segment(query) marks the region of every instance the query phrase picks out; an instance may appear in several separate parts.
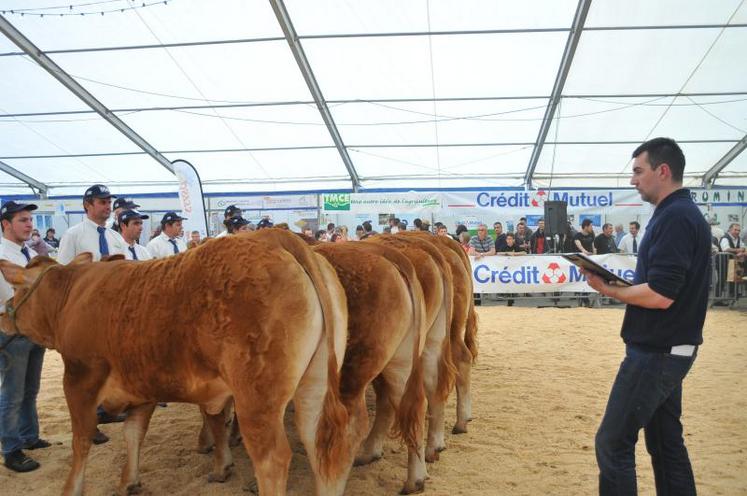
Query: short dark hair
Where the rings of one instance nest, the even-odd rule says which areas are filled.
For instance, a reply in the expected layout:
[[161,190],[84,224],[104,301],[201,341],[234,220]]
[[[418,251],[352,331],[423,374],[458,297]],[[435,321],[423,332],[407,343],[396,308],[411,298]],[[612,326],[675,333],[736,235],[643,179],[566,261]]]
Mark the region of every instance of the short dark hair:
[[662,164],[666,163],[670,168],[672,175],[672,179],[676,182],[681,183],[683,179],[685,164],[685,157],[679,145],[671,138],[659,137],[647,141],[637,147],[632,154],[632,158],[636,158],[644,152],[648,152],[648,161],[652,169],[656,169]]
[[414,225],[419,231],[422,227],[422,220],[419,218],[415,218],[413,222]]
[[364,227],[364,232],[368,233],[371,232],[372,232],[373,228],[371,222],[369,221],[364,221],[362,224],[363,229]]
[[587,218],[583,220],[581,224],[581,227],[584,228],[587,226],[592,224],[592,220]]
[[636,227],[636,229],[640,230],[640,223],[636,221],[632,221],[628,223],[630,224],[628,225],[635,225]]
[[49,228],[48,230],[47,228],[46,234],[49,234],[51,231],[54,235],[56,232],[54,228]]
[[515,234],[511,232],[510,232],[506,234],[506,238],[514,238],[515,240]]
[[612,227],[612,224],[610,223],[604,223],[602,227],[604,229],[605,229],[609,226],[610,227]]
[[463,232],[468,232],[468,228],[464,225],[463,224],[459,224],[456,228],[455,234],[458,236]]
[[499,225],[502,227],[503,227],[501,222],[499,221],[495,221],[497,222],[494,222],[493,226],[494,228]]

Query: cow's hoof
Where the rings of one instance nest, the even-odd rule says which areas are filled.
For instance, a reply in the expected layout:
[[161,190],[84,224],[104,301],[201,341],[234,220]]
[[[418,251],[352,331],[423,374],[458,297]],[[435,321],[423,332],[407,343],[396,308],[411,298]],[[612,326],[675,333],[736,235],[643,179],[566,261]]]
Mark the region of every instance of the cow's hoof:
[[250,481],[245,484],[242,488],[242,490],[257,495],[259,494],[258,485],[256,478],[252,478]]
[[431,452],[426,452],[425,459],[427,463],[434,463],[434,462],[439,460],[440,459],[439,450],[435,450]]
[[197,451],[200,454],[208,454],[213,451],[213,447],[212,445],[210,446],[198,446]]
[[142,485],[140,482],[136,482],[138,483],[128,485],[126,489],[126,494],[129,496],[129,495],[133,495],[140,494],[142,491]]
[[445,446],[440,446],[436,448],[436,452],[438,453],[442,452],[447,449],[446,448]]
[[221,483],[226,482],[230,475],[230,469],[233,465],[229,465],[219,472],[211,472],[208,476],[208,482],[212,483],[216,482]]
[[424,480],[417,480],[412,486],[407,482],[402,489],[399,494],[404,495],[421,493],[424,492],[425,484]]
[[382,458],[382,453],[377,453],[369,455],[361,455],[356,457],[354,461],[354,466],[362,466],[370,464],[376,462]]
[[466,424],[462,425],[456,424],[455,425],[452,430],[452,434],[456,435],[460,434],[464,434],[468,432]]

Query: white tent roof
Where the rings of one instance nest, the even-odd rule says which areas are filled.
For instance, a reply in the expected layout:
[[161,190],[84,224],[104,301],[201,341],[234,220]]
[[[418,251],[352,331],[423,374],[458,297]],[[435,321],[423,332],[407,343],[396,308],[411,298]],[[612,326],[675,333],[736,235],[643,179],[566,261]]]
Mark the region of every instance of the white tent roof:
[[[680,141],[687,158],[687,182],[694,185],[736,146],[739,152],[747,143],[747,66],[742,62],[747,44],[747,8],[743,0],[660,0],[652,3],[642,0],[427,1],[293,0],[170,0],[166,2],[119,0],[72,0],[72,7],[57,0],[4,0],[0,5],[1,18],[108,109],[167,161],[185,158],[196,166],[208,191],[285,191],[350,188],[356,176],[361,189],[471,187],[546,185],[551,177],[556,186],[626,186],[631,152],[638,143],[655,136],[670,136]],[[0,169],[0,194],[30,193],[25,181],[31,179],[49,188],[49,194],[78,194],[83,186],[99,181],[130,193],[174,190],[175,178],[170,171],[81,100],[18,46],[12,35],[0,38]],[[747,154],[741,153],[720,171],[715,184],[746,184]],[[295,53],[285,38],[292,28],[299,37]]]

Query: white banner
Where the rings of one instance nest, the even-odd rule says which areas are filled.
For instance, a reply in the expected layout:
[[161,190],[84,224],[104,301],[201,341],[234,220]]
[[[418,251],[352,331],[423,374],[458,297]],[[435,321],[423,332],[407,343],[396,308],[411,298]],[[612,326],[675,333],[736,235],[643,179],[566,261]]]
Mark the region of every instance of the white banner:
[[202,239],[208,236],[207,223],[201,182],[198,174],[194,168],[189,162],[182,160],[177,160],[172,162],[173,167],[179,183],[178,193],[181,206],[181,213],[187,220],[183,221],[184,237],[188,239],[192,231],[199,231]]
[[[471,257],[473,285],[475,293],[491,294],[500,293],[578,292],[595,292],[586,284],[586,280],[578,267],[559,256],[544,255],[504,256],[495,255],[478,259]],[[617,275],[632,282],[635,272],[636,258],[632,256],[614,254],[590,256],[592,259]]]
[[395,213],[400,214],[436,211],[441,209],[441,194],[437,192],[408,192],[406,193],[326,193],[322,195],[322,211],[329,213],[367,213],[374,214]]

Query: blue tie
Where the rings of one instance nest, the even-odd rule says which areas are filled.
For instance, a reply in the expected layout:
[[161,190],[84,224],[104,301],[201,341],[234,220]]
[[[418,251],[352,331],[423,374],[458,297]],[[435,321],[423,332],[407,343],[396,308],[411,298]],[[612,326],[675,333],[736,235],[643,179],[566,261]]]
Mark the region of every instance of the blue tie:
[[173,245],[173,248],[174,254],[178,254],[179,252],[179,248],[178,248],[176,240],[172,239],[167,240]]
[[128,247],[130,252],[131,252],[133,259],[134,260],[138,260],[138,257],[137,257],[135,248],[133,246],[129,246],[131,247]]
[[637,240],[635,236],[633,238],[633,254],[637,254],[637,249],[638,251],[637,244]]
[[106,228],[99,226],[97,230],[99,234],[99,247],[101,257],[109,255],[109,249],[107,241],[105,236]]
[[25,257],[28,263],[30,260],[30,255],[27,247],[25,246],[24,245],[21,249],[21,252]]

